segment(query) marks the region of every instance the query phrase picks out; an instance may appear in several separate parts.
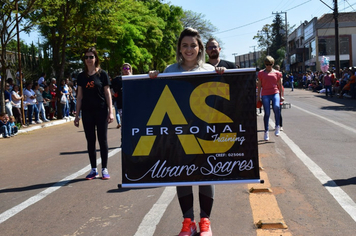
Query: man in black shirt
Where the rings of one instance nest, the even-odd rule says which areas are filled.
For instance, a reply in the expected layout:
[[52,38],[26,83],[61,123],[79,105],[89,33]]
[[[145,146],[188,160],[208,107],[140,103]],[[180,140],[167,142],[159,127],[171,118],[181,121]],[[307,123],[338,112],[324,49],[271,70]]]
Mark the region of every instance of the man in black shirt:
[[210,38],[206,44],[206,53],[207,53],[209,57],[209,61],[207,62],[215,67],[224,67],[227,69],[235,69],[237,68],[235,64],[231,62],[224,60],[220,59],[219,55],[221,50],[221,49],[219,46],[219,44],[216,39],[212,38]]

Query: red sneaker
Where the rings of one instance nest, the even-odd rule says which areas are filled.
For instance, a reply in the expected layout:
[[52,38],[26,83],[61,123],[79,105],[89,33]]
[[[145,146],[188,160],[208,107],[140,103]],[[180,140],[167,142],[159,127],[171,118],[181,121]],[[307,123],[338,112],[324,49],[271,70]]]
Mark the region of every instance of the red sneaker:
[[185,218],[182,224],[183,224],[183,226],[181,232],[180,231],[179,236],[193,236],[197,233],[196,222],[191,220],[190,218]]
[[212,233],[210,225],[210,220],[207,218],[201,218],[201,221],[199,222],[200,232],[200,236],[212,236]]

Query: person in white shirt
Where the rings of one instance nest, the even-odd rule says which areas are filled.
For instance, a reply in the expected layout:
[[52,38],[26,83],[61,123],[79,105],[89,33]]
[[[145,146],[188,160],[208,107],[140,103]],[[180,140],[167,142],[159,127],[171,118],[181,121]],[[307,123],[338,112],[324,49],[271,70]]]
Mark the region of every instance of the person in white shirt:
[[22,94],[20,97],[19,92],[19,86],[15,84],[11,93],[11,96],[13,104],[12,109],[14,117],[15,115],[16,122],[21,124],[24,128],[25,126],[26,128],[25,123],[22,118],[21,107],[21,101],[23,97]]
[[46,78],[46,73],[43,72],[41,75],[41,76],[38,81],[39,86],[44,87],[45,84],[46,86],[45,76]]
[[[43,122],[39,120],[39,115],[38,110],[36,104],[37,102],[36,97],[37,97],[35,93],[32,89],[32,82],[30,82],[26,84],[26,88],[24,89],[24,93],[23,93],[26,99],[25,102],[27,104],[28,112],[28,124],[34,124],[38,123],[39,124]],[[33,111],[35,111],[35,121],[32,120],[33,116]],[[39,84],[36,81],[34,87]]]

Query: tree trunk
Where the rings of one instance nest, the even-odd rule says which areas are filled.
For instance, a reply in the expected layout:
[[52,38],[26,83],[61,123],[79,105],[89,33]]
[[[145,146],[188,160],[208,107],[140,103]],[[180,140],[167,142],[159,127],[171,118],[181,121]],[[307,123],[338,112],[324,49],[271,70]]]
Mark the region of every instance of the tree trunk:
[[4,46],[1,50],[1,77],[0,92],[1,90],[0,97],[0,101],[1,113],[4,113],[5,111],[5,103],[4,92],[6,88],[5,83],[6,85],[6,67],[7,67],[5,59],[6,57],[6,50]]

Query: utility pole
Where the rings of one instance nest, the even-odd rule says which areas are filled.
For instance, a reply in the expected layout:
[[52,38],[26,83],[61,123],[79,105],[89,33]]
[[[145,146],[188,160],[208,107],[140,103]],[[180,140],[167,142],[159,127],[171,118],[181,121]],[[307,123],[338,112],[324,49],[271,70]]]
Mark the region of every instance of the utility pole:
[[256,53],[255,48],[257,47],[255,46],[251,46],[249,47],[254,49],[254,62],[255,66],[257,66]]
[[232,53],[232,54],[234,57],[235,65],[237,65],[236,62],[236,56],[239,54],[237,53]]
[[338,15],[338,1],[336,0],[334,0],[334,11],[335,29],[335,55],[336,73],[336,77],[339,78],[340,78],[340,65],[339,48],[339,32]]
[[[16,19],[17,35],[17,39],[18,57],[18,68],[20,83],[20,93],[21,97],[23,94],[23,85],[22,76],[21,59],[20,45],[19,30],[18,13],[18,3],[16,0]],[[26,124],[24,109],[24,102],[23,104],[24,98],[22,97],[21,102],[21,114],[22,116],[23,124]]]
[[332,8],[326,4],[323,0],[319,0],[323,3],[332,10],[333,10],[333,15],[335,23],[334,25],[335,27],[335,58],[336,76],[338,78],[340,78],[340,64],[339,47],[339,33],[338,14],[338,2],[337,0],[333,0],[334,2],[334,8]]

